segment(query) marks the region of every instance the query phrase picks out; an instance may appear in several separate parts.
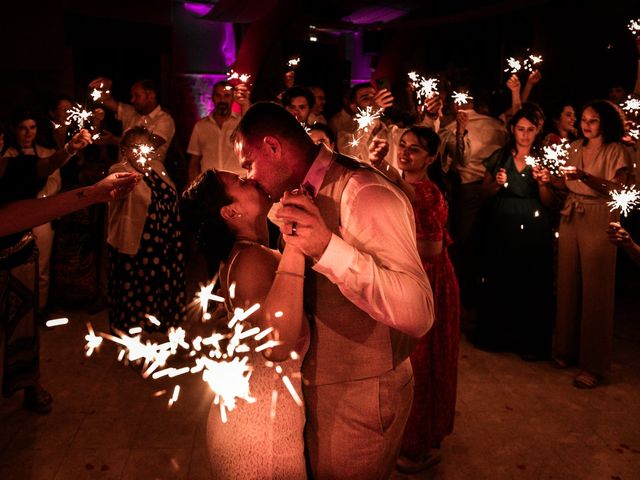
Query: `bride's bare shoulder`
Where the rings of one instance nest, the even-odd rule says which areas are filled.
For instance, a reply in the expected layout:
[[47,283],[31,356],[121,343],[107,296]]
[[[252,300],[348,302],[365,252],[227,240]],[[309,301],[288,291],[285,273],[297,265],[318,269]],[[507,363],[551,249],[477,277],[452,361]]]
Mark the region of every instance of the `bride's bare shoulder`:
[[257,244],[250,244],[237,247],[233,261],[229,266],[228,278],[229,284],[235,283],[235,298],[233,303],[237,306],[247,308],[255,303],[263,302],[271,287],[279,261],[280,253]]

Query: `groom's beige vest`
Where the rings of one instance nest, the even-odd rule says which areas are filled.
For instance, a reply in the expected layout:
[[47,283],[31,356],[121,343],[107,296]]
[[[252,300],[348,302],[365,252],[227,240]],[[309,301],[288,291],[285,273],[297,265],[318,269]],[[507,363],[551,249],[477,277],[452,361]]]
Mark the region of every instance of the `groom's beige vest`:
[[[304,289],[305,311],[312,314],[310,346],[304,360],[302,370],[304,383],[308,385],[322,385],[368,378],[380,375],[394,368],[409,356],[415,345],[416,340],[373,319],[343,296],[339,289],[324,276],[314,271],[308,266],[306,272],[306,279]],[[347,157],[335,155],[315,200],[326,224],[333,233],[339,236],[340,216],[340,204],[343,191],[350,177],[357,169],[370,168]]]

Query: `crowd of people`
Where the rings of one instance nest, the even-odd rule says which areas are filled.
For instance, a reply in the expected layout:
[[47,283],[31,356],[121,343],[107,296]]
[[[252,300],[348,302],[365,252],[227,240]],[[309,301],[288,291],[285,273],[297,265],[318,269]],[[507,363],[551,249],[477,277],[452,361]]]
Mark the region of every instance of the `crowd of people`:
[[[534,69],[523,87],[515,73],[507,82],[512,104],[503,114],[491,116],[482,97],[452,103],[449,94],[457,87],[441,79],[442,90],[420,102],[408,87],[408,111],[399,112],[392,92],[373,83],[355,84],[345,96],[342,109],[327,121],[323,86],[296,86],[294,71],[284,75],[285,90],[270,102],[251,103],[250,85],[222,80],[212,87],[213,111],[194,125],[183,166],[167,160],[175,132],[174,119],[159,103],[155,83],[144,79],[132,84],[130,104],[112,97],[112,80],[100,77],[87,86],[101,92],[89,124],[74,129],[65,119],[75,102],[62,95],[46,107],[44,117],[33,111],[19,110],[0,134],[0,313],[4,331],[3,396],[24,390],[24,407],[43,414],[51,411],[53,398],[39,383],[39,327],[52,304],[98,311],[108,306],[111,331],[126,333],[137,326],[148,333],[163,333],[187,321],[186,266],[194,238],[231,312],[259,303],[262,309],[248,321],[256,326],[274,329],[270,337],[280,343],[263,355],[301,373],[295,386],[304,393],[305,409],[285,405],[273,419],[270,397],[280,388],[255,352],[252,392],[258,401],[244,408],[222,433],[219,409],[212,408],[208,424],[209,451],[216,478],[259,476],[286,478],[346,478],[387,478],[394,468],[407,473],[422,470],[439,462],[438,447],[454,427],[461,325],[474,345],[485,350],[515,352],[525,361],[548,360],[557,368],[578,367],[572,384],[579,388],[593,388],[608,380],[612,355],[616,246],[640,264],[640,248],[632,238],[635,225],[625,228],[607,204],[612,190],[633,184],[639,151],[619,104],[625,97],[594,100],[581,105],[560,101],[544,107],[530,100],[543,74]],[[566,164],[558,172],[530,161],[550,145],[566,145]],[[121,136],[108,131],[105,112],[112,112],[123,127]],[[368,108],[381,114],[363,128],[357,116]]]

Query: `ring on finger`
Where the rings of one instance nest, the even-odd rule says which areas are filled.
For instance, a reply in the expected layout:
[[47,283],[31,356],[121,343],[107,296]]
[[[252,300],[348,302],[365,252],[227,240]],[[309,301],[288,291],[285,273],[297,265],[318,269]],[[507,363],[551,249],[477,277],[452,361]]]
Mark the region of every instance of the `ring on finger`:
[[297,234],[297,222],[292,222],[291,227],[291,236],[296,236]]

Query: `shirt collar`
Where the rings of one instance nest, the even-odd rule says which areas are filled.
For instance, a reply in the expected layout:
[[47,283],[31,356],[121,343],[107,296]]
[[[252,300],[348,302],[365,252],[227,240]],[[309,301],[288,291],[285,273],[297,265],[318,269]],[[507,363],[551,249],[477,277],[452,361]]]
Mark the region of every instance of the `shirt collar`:
[[147,115],[146,116],[150,118],[154,118],[160,115],[162,112],[161,106],[159,104]]
[[302,183],[303,187],[308,191],[312,189],[313,195],[315,197],[319,191],[328,170],[332,162],[333,153],[326,145],[321,144],[317,155],[307,173]]

